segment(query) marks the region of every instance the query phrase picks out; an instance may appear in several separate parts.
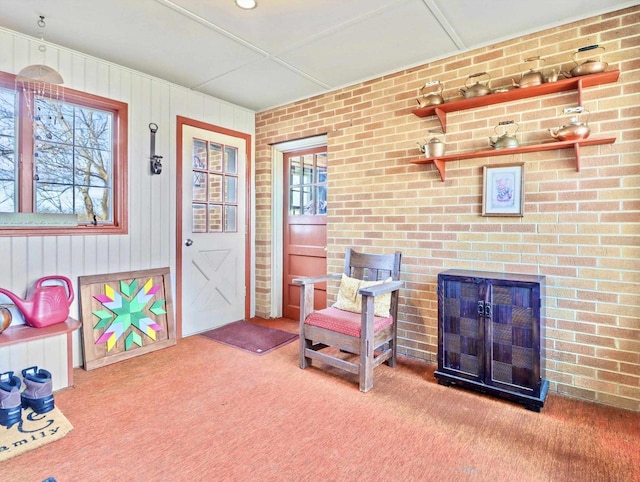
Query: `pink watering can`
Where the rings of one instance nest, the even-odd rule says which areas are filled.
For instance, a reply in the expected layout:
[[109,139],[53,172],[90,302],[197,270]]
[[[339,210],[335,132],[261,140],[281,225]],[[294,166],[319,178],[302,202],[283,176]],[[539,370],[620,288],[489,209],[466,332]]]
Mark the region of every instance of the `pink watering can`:
[[[26,300],[21,299],[11,292],[0,287],[0,292],[10,298],[24,316],[26,324],[33,327],[39,328],[66,321],[69,315],[69,308],[74,298],[74,294],[71,282],[67,277],[54,275],[41,278],[35,282],[33,286],[27,291]],[[43,284],[47,281],[62,281],[66,286],[59,284]]]

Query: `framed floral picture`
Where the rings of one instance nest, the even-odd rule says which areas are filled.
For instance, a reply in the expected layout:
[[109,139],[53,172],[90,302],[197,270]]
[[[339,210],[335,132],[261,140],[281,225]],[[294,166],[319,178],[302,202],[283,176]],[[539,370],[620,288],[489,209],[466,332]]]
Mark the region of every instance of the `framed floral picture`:
[[524,163],[511,163],[513,164],[491,165],[483,166],[483,193],[482,216],[518,216],[522,217],[524,213]]

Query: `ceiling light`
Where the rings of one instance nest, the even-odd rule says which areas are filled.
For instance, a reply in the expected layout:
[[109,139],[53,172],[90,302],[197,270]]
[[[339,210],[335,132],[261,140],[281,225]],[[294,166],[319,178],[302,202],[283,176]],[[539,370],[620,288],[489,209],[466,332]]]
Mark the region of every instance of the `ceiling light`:
[[239,7],[243,9],[249,10],[253,9],[257,7],[257,1],[255,0],[235,0],[235,4]]

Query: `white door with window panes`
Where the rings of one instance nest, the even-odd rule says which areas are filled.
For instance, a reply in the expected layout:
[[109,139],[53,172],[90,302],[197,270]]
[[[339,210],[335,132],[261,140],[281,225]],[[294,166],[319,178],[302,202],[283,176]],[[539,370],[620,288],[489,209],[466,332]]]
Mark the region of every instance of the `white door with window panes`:
[[182,142],[183,209],[182,216],[183,235],[182,256],[182,331],[184,336],[203,332],[244,318],[245,302],[245,193],[246,143],[244,139],[191,126],[184,124]]

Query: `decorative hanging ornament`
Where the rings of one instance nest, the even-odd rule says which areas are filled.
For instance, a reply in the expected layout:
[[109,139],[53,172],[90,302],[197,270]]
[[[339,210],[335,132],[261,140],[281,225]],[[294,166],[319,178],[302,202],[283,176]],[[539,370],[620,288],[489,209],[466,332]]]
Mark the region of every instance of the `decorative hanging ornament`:
[[[17,75],[15,79],[17,92],[22,92],[24,100],[30,115],[34,120],[34,111],[33,104],[36,98],[42,98],[60,101],[64,101],[64,89],[62,85],[64,82],[62,77],[54,68],[41,64],[34,64],[23,68]],[[40,16],[37,24],[40,28],[44,28],[46,24],[44,20],[44,16]],[[42,53],[46,52],[46,47],[43,42],[38,48]],[[44,37],[42,32],[39,36],[44,43]]]

